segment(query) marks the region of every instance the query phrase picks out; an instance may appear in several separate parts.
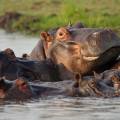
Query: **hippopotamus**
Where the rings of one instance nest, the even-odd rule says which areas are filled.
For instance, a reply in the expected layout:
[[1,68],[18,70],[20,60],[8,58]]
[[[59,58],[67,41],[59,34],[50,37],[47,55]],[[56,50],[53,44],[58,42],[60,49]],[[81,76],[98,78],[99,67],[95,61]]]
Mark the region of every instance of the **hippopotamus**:
[[40,97],[46,97],[50,95],[54,95],[52,96],[58,95],[63,93],[62,91],[58,90],[59,89],[53,87],[41,86],[36,84],[30,83],[24,78],[18,78],[14,81],[4,80],[6,79],[1,78],[0,81],[0,99],[8,100],[23,101],[27,100],[36,99]]
[[[53,28],[49,30],[48,31],[48,32],[45,31],[40,33],[40,39],[37,43],[35,47],[33,49],[29,55],[25,53],[25,54],[22,55],[22,58],[32,60],[39,60],[37,61],[45,60],[47,57],[47,51],[51,44],[54,39],[55,36],[57,31],[59,28],[60,27],[55,27],[57,28]],[[69,25],[65,26],[65,28],[70,29],[83,28],[85,27],[83,23],[79,22],[78,22],[73,25]]]
[[4,80],[6,79],[2,78],[0,80],[0,98],[6,100],[25,100],[37,98],[42,97],[54,96],[55,97],[59,95],[61,95],[64,97],[74,96],[81,97],[90,97],[88,96],[95,97],[119,97],[120,95],[120,71],[115,69],[113,70],[106,71],[100,74],[98,74],[94,72],[94,76],[85,76],[81,78],[80,75],[75,76],[75,78],[78,82],[78,86],[76,88],[75,86],[73,87],[74,82],[73,80],[69,80],[54,82],[48,82],[34,83],[28,82],[24,77],[18,78],[14,81]]
[[120,96],[120,70],[112,69],[113,70],[108,70],[99,74],[95,72],[94,71],[94,75],[90,76],[85,76],[81,77],[79,74],[75,76],[75,80],[77,81],[76,87],[74,83],[76,81],[71,80],[67,80],[55,82],[50,82],[46,84],[45,82],[41,83],[40,85],[44,86],[45,87],[47,85],[47,87],[56,87],[60,90],[61,88],[61,91],[65,91],[61,94],[69,96],[86,97],[90,97],[88,96],[95,97],[116,97]]
[[49,59],[41,61],[37,61],[25,60],[19,58],[15,56],[14,51],[10,49],[6,49],[6,50],[0,52],[0,75],[1,77],[5,76],[7,78],[5,79],[14,80],[17,78],[23,76],[21,77],[25,76],[23,77],[33,80],[50,81],[58,81],[60,80],[59,75],[57,68],[57,66]]
[[[104,68],[109,68],[109,65],[113,64],[113,63],[119,55],[120,51],[120,39],[115,33],[110,30],[97,29],[91,28],[83,28],[79,29],[71,29],[71,31],[69,31],[66,29],[64,29],[67,33],[64,32],[65,36],[64,38],[61,34],[60,40],[56,34],[56,40],[54,40],[49,49],[49,58],[50,58],[57,64],[62,64],[70,71],[74,73],[79,73],[83,75],[85,75],[91,73],[94,69],[94,71],[98,71]],[[57,34],[60,33],[60,28],[57,33]]]
[[[58,29],[58,26],[57,28],[51,29],[47,32],[41,32],[40,35],[40,39],[32,51],[29,55],[25,54],[23,54],[23,58],[25,59],[36,60],[40,61],[41,60],[45,60],[47,58],[48,54],[48,50],[50,47],[52,43],[53,40],[54,42],[54,38],[56,33]],[[66,70],[64,66],[63,65],[59,65],[58,68],[59,68],[59,72],[61,77],[61,79],[72,79],[73,77],[72,73],[70,71]],[[84,28],[84,27],[83,23],[79,22],[75,23],[77,24],[71,25],[66,26],[67,29],[75,29]]]
[[73,89],[73,95],[84,96],[105,97],[115,97],[120,96],[120,70],[113,69],[111,70],[107,70],[103,72],[100,74],[99,74],[95,72],[94,71],[94,76],[89,76],[81,77],[80,75],[76,75],[75,78],[77,82],[75,83],[78,83],[73,85],[77,85],[72,87]]

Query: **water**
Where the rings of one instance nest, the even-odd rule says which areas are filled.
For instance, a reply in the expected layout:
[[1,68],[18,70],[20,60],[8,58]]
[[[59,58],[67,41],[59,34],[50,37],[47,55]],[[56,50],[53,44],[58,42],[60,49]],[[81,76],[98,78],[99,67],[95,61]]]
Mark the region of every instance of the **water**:
[[[38,101],[33,101],[21,103],[17,103],[11,102],[8,103],[0,102],[0,120],[120,120],[120,99],[118,98],[105,99],[101,98],[66,98],[59,96],[58,96],[48,99],[49,98],[42,99],[36,100]],[[15,34],[9,34],[1,30],[0,33],[0,49],[2,50],[9,47],[13,49],[17,55],[17,56],[21,56],[23,52],[24,53],[29,53],[35,45],[39,39],[40,38],[34,38],[23,36],[19,34],[13,33]]]
[[18,56],[20,56],[24,53],[30,53],[33,48],[36,44],[39,39],[40,38],[32,38],[28,36],[24,36],[19,34],[20,33],[11,33],[13,34],[9,33],[4,32],[6,31],[0,30],[0,50],[3,50],[7,48],[11,48],[16,52],[14,53]]

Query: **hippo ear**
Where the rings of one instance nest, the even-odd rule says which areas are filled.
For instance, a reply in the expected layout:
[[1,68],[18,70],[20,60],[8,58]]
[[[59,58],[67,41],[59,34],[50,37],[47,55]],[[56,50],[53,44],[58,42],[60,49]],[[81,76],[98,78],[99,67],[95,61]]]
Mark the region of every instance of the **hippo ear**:
[[100,79],[101,77],[102,76],[94,71],[93,72],[95,80],[96,79]]
[[27,53],[23,53],[22,56],[22,58],[26,59],[30,57],[29,56]]
[[83,56],[83,59],[87,61],[93,61],[99,58],[99,56],[93,57],[89,57]]
[[52,36],[50,36],[50,34],[46,32],[42,32],[41,31],[40,36],[42,39],[43,40],[45,40],[47,42],[51,42],[52,40]]
[[40,36],[43,40],[46,40],[47,36],[47,32],[42,32],[41,31]]
[[6,54],[8,58],[13,60],[17,58],[16,57],[15,54],[13,50],[9,48],[8,48],[4,50],[5,56]]
[[77,73],[76,72],[75,76],[74,76],[76,81],[74,85],[75,88],[78,88],[80,83],[81,83],[82,79],[82,78],[81,74]]
[[70,20],[67,26],[68,27],[72,27],[72,24]]

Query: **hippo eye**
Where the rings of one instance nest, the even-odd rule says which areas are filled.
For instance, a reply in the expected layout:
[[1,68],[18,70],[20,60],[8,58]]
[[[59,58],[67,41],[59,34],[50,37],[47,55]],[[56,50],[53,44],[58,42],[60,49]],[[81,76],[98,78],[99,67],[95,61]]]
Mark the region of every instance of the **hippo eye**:
[[63,36],[63,33],[61,32],[58,34],[61,36]]

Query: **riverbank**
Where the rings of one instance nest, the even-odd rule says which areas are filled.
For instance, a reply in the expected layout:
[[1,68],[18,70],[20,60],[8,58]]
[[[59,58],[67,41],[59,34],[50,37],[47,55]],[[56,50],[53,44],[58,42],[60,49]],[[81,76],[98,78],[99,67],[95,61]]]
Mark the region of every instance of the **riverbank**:
[[120,6],[120,0],[99,0],[101,1],[93,0],[73,0],[62,0],[64,1],[58,0],[30,0],[23,0],[19,1],[11,0],[0,0],[0,27],[10,32],[14,32],[19,31],[25,33],[25,34],[36,35],[38,36],[40,31],[47,30],[54,27],[67,25],[70,20],[73,23],[80,21],[84,23],[87,27],[110,28],[116,31],[120,36],[120,15],[119,13],[120,9],[119,4]]

